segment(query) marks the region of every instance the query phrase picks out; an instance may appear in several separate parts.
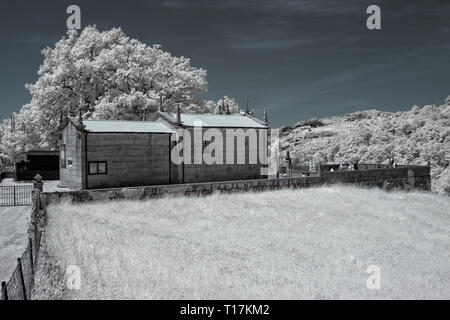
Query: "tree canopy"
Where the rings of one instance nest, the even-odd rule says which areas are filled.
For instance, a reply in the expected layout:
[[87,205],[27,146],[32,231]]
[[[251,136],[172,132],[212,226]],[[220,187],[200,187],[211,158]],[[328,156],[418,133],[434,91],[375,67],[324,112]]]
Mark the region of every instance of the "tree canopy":
[[[69,112],[82,115],[84,119],[146,120],[160,108],[170,112],[180,106],[184,112],[217,112],[218,103],[200,100],[197,95],[207,90],[206,70],[192,66],[190,59],[183,57],[176,57],[161,49],[160,45],[148,45],[125,35],[119,27],[106,31],[100,31],[94,26],[88,26],[80,32],[72,30],[52,47],[45,48],[42,52],[44,59],[38,71],[38,80],[33,84],[25,85],[32,97],[30,103],[24,105],[15,117],[15,126],[9,120],[5,120],[0,131],[0,156],[5,160],[18,161],[23,159],[27,150],[34,149],[49,149],[56,148],[61,121]],[[232,112],[236,112],[237,104],[228,98]],[[9,130],[13,126],[16,130]]]

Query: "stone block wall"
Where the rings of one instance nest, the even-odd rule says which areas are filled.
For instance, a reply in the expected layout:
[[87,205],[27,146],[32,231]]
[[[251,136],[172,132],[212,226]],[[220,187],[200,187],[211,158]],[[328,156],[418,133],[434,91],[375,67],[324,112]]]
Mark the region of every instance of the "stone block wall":
[[[234,151],[227,154],[233,154],[234,164],[226,164],[227,146],[227,128],[214,128],[221,133],[223,138],[222,149],[222,154],[223,164],[211,164],[209,165],[204,163],[200,164],[194,164],[194,128],[187,128],[191,136],[191,153],[187,155],[191,160],[190,164],[185,161],[184,168],[184,183],[210,182],[217,181],[256,179],[267,178],[261,174],[261,169],[266,165],[262,164],[267,161],[267,129],[251,129],[228,128],[234,130],[243,130],[244,135],[249,130],[256,132],[255,147],[255,151],[253,155],[256,159],[256,163],[250,163],[250,138],[246,137],[243,143],[234,136]],[[244,155],[244,163],[238,163],[237,153]],[[202,134],[209,128],[204,128]],[[265,150],[260,149],[265,148]]]
[[75,202],[94,201],[102,201],[122,199],[142,200],[161,197],[168,195],[183,196],[201,196],[215,193],[246,192],[250,191],[255,192],[288,188],[305,188],[330,184],[349,184],[372,187],[381,187],[387,189],[396,188],[410,190],[414,189],[423,190],[430,190],[430,167],[414,167],[408,167],[385,169],[372,169],[356,171],[348,171],[325,173],[321,176],[312,177],[267,179],[215,182],[181,184],[150,186],[130,188],[121,188],[64,192],[44,193],[46,203],[64,199],[68,199]]
[[170,134],[150,133],[89,133],[87,137],[87,162],[106,162],[107,170],[106,174],[87,175],[87,189],[149,185],[170,183]]

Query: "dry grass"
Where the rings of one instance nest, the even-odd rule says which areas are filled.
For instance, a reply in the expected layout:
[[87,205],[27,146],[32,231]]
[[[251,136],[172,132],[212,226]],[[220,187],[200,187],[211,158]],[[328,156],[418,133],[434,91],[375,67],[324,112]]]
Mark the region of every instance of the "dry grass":
[[[75,205],[64,203],[50,207],[45,247],[48,255],[45,267],[41,268],[37,283],[36,298],[97,299],[136,298],[151,299],[267,299],[366,298],[370,299],[385,298],[450,298],[450,198],[422,193],[388,193],[375,189],[367,190],[350,187],[335,186],[319,188],[242,194],[216,195],[204,198],[169,198],[144,202],[128,201]],[[71,264],[80,266],[82,274],[81,290],[76,291],[65,290],[62,269]],[[368,290],[366,267],[377,264],[381,269],[381,290]]]

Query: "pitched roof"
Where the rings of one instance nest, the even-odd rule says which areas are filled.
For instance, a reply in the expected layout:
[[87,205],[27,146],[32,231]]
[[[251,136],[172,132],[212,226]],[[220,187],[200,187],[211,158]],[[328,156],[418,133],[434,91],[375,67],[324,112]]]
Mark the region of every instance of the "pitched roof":
[[[198,123],[200,123],[202,127],[215,127],[256,128],[268,128],[262,122],[253,117],[239,114],[192,114],[181,113],[181,120],[183,125],[187,126],[192,127]],[[167,113],[159,112],[159,114],[164,115],[169,117],[172,122],[176,122],[176,113]]]
[[130,121],[108,120],[84,120],[83,123],[85,125],[85,129],[89,132],[100,133],[162,133],[173,133],[174,131],[161,122],[149,121]]

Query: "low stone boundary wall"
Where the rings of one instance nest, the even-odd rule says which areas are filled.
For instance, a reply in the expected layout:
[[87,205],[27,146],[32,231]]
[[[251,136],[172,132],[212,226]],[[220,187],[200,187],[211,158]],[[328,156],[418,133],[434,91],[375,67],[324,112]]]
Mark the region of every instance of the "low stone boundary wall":
[[397,168],[381,169],[374,169],[350,171],[324,172],[319,176],[292,178],[264,179],[233,181],[180,184],[104,189],[43,193],[43,200],[47,203],[67,199],[74,202],[101,201],[123,199],[142,200],[162,197],[167,195],[182,196],[202,196],[211,194],[215,192],[225,193],[249,191],[257,192],[287,188],[305,188],[329,184],[349,184],[390,189],[396,188],[409,190],[413,189],[430,190],[430,168],[425,166],[410,166]]

